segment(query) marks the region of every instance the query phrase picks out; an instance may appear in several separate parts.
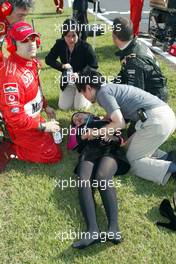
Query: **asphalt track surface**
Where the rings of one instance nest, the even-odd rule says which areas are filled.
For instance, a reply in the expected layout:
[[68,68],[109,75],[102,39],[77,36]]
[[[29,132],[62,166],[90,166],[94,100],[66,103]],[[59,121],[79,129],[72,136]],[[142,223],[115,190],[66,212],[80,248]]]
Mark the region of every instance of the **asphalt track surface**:
[[[101,0],[101,7],[105,8],[106,10],[106,12],[102,15],[105,17],[109,19],[109,20],[113,20],[115,17],[120,16],[128,17],[129,19],[130,13],[130,1],[128,0]],[[140,28],[140,31],[145,32],[147,32],[148,28],[148,20],[150,8],[149,5],[149,1],[144,0],[144,3],[142,16]],[[90,8],[92,8],[91,2],[89,5]]]
[[[102,14],[97,13],[97,18],[103,20],[101,21],[105,22],[109,24],[112,24],[113,19],[118,16],[122,16],[127,17],[129,18],[130,14],[130,0],[101,0],[101,7],[106,9],[106,12]],[[157,46],[152,46],[152,42],[151,39],[141,38],[140,38],[142,42],[143,42],[148,46],[155,52],[162,56],[165,59],[172,63],[176,64],[176,57],[175,57],[171,55],[166,52],[163,52],[162,48]],[[149,0],[144,0],[144,4],[142,13],[142,17],[140,27],[140,31],[146,33],[148,32],[148,21],[150,9],[149,2]],[[69,0],[65,1],[65,6],[69,6],[71,7],[73,0]],[[94,14],[93,11],[93,4],[89,3],[89,13]]]

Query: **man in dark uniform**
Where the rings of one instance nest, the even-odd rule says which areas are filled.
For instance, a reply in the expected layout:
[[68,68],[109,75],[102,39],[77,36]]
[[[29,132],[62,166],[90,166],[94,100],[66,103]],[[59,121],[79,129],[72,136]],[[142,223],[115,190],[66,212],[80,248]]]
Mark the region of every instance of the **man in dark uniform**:
[[[99,13],[103,13],[107,10],[105,9],[100,7],[100,0],[97,0],[97,12]],[[92,0],[90,0],[88,1],[93,3],[93,11],[96,12],[96,1]]]
[[81,39],[84,41],[86,41],[87,37],[87,30],[88,20],[87,16],[88,2],[90,2],[94,4],[94,13],[96,10],[96,1],[97,3],[97,11],[98,13],[102,13],[105,12],[105,9],[101,9],[100,6],[100,0],[74,0],[73,5],[73,18],[79,23],[80,27],[81,35]]
[[120,59],[122,67],[120,72],[117,77],[114,81],[115,83],[120,82],[123,84],[131,85],[142,89],[158,97],[163,101],[167,101],[167,94],[166,79],[163,75],[154,55],[148,47],[137,39],[138,38],[133,38],[133,28],[131,22],[125,18],[119,17],[114,20],[113,25],[113,41],[115,45],[120,49],[116,54]]
[[73,5],[73,17],[78,23],[80,25],[81,37],[82,40],[86,41],[87,37],[86,29],[86,25],[88,24],[87,12],[88,6],[88,0],[74,0]]
[[[114,83],[118,83],[130,85],[140,88],[158,97],[162,100],[166,102],[167,100],[167,95],[166,78],[162,74],[158,63],[154,55],[148,47],[136,38],[133,38],[133,28],[132,24],[129,20],[125,18],[119,17],[114,20],[113,25],[113,41],[115,45],[120,49],[116,54],[120,59],[121,65],[121,69],[118,75],[114,81]],[[128,138],[135,132],[135,122],[131,122],[128,131]]]

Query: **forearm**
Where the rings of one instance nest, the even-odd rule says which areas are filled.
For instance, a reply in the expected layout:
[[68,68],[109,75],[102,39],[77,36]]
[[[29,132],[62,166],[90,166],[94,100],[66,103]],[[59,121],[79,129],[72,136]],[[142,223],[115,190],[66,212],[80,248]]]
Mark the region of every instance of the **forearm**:
[[8,125],[13,129],[15,130],[19,130],[24,131],[34,129],[38,129],[40,123],[39,120],[33,119],[33,118],[26,115],[24,118],[24,116],[22,117],[19,115],[14,116],[16,117],[10,118],[4,115],[5,120]]
[[44,95],[43,96],[43,109],[46,109],[48,106],[48,102]]
[[109,136],[107,135],[111,136],[115,134],[114,133],[118,132],[118,131],[123,129],[127,126],[126,125],[125,123],[118,123],[112,122],[110,123],[104,127],[100,129],[96,130],[98,131],[93,132],[93,134],[95,133],[97,137],[106,135]]
[[53,59],[48,56],[45,58],[45,63],[55,69],[60,71],[64,70],[62,68],[62,63],[59,62],[55,59]]

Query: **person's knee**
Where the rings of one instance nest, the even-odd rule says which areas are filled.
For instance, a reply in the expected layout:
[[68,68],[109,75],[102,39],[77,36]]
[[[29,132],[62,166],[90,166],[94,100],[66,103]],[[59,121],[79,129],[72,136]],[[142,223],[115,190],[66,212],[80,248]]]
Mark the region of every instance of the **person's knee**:
[[82,103],[78,102],[74,102],[74,110],[82,110],[80,109],[88,110],[90,108],[91,104],[91,103],[88,102],[89,103],[85,102],[87,103],[84,103],[80,102]]
[[134,157],[130,151],[127,151],[126,156],[127,159],[131,166],[132,162],[133,164],[134,158]]
[[86,168],[80,164],[78,167],[78,181],[83,182],[83,181],[87,181],[87,182],[91,180],[91,176],[92,176],[91,172],[88,170],[86,170]]
[[59,101],[58,104],[59,109],[64,110],[62,111],[67,111],[71,109],[72,109],[72,105],[70,104],[66,104],[65,102]]
[[100,172],[97,172],[95,177],[96,185],[97,186],[99,190],[103,191],[107,189],[109,187],[113,187],[113,182],[112,177],[108,177],[108,173],[104,173],[103,171],[98,171]]
[[78,179],[78,187],[81,188],[91,188],[91,181],[89,175],[83,174],[85,175],[81,175]]
[[95,176],[95,179],[98,181],[106,179],[106,175],[105,174],[102,170],[98,170]]
[[103,182],[104,181],[108,181],[109,177],[108,178],[108,173],[105,172],[101,170],[98,170],[95,176],[95,180],[99,183]]
[[134,159],[132,155],[128,155],[128,154],[127,152],[126,157],[130,165],[130,168],[133,170],[135,168],[138,161],[139,160]]
[[74,100],[74,109],[77,110],[81,109],[88,110],[92,104],[91,103],[91,102],[87,100],[84,96],[77,92],[76,93]]

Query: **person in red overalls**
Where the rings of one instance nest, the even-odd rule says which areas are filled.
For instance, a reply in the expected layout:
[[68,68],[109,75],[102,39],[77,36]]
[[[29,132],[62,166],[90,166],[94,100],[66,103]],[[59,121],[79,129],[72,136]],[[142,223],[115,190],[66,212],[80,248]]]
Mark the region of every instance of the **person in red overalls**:
[[54,1],[56,8],[56,13],[61,14],[63,13],[63,9],[64,5],[63,0],[54,0]]
[[144,0],[130,0],[130,18],[133,24],[133,32],[134,36],[138,36],[139,32],[139,23],[140,25],[142,11]]
[[30,9],[33,5],[33,0],[0,0],[0,62],[2,61],[3,57],[2,48],[3,42],[9,26],[10,25],[18,21],[22,21],[29,12]]
[[3,63],[0,67],[0,110],[5,121],[7,129],[11,137],[16,154],[20,160],[22,160],[39,163],[55,163],[61,160],[61,149],[54,141],[51,133],[61,130],[57,121],[48,121],[47,123],[41,115],[41,111],[44,110],[49,118],[54,118],[55,116],[54,110],[48,106],[47,102],[43,96],[38,74],[38,61],[36,58],[37,46],[39,46],[39,36],[27,22],[17,22],[9,29],[6,37],[7,43],[7,50],[11,53],[7,60],[4,58]]

